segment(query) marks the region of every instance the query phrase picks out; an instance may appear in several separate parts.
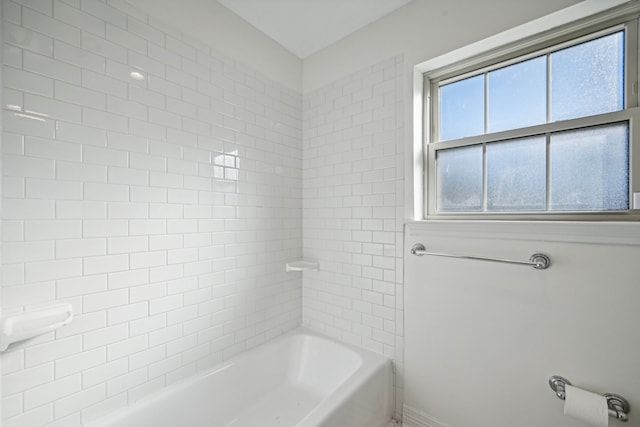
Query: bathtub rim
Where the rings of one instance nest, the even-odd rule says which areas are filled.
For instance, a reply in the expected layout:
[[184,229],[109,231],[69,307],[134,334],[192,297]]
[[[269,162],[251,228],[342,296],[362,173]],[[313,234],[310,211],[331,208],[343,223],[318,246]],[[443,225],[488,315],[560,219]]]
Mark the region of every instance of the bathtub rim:
[[387,412],[393,415],[393,403],[394,395],[392,361],[386,356],[339,340],[311,329],[302,324],[294,329],[235,355],[228,359],[198,373],[169,385],[134,402],[81,425],[85,427],[109,427],[137,410],[141,410],[168,396],[178,393],[228,368],[245,359],[251,358],[254,350],[268,351],[269,347],[273,347],[296,336],[304,337],[311,336],[334,343],[356,353],[361,359],[361,365],[339,385],[337,389],[324,399],[319,405],[315,407],[299,421],[296,427],[316,426],[320,423],[343,404],[348,396],[354,393],[361,384],[382,369],[389,369],[390,378],[389,391],[391,395],[389,402],[390,407]]

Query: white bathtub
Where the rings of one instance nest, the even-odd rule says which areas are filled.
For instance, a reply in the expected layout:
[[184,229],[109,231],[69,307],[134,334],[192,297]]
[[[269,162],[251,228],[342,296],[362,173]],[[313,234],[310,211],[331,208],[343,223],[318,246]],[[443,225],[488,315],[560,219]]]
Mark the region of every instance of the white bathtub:
[[91,427],[335,427],[386,427],[391,420],[393,404],[392,367],[388,358],[343,344],[301,328],[261,346],[241,354],[194,379],[188,380],[127,408],[87,425]]

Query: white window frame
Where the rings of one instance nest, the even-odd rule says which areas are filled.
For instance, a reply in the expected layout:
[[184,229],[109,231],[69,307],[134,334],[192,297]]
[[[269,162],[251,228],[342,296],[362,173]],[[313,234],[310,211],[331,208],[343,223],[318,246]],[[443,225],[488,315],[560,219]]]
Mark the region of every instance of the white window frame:
[[[615,8],[571,22],[565,23],[542,33],[534,34],[494,47],[490,50],[449,62],[442,66],[433,66],[444,59],[416,67],[414,74],[414,137],[420,136],[420,145],[414,140],[413,186],[418,191],[414,191],[414,215],[416,219],[439,220],[459,219],[484,220],[640,220],[640,165],[640,109],[638,105],[638,19],[640,15],[640,7],[637,3]],[[436,211],[435,154],[440,149],[472,145],[488,141],[511,139],[519,137],[543,134],[624,121],[629,122],[629,172],[630,176],[629,195],[630,211],[572,212],[546,211],[542,212],[452,212],[440,213]],[[498,68],[571,45],[584,38],[589,39],[614,32],[625,27],[625,109],[617,112],[575,119],[460,139],[453,142],[446,141],[440,142],[433,140],[438,130],[433,127],[439,122],[431,107],[432,103],[437,102],[437,89],[439,82],[459,80],[492,69]]]

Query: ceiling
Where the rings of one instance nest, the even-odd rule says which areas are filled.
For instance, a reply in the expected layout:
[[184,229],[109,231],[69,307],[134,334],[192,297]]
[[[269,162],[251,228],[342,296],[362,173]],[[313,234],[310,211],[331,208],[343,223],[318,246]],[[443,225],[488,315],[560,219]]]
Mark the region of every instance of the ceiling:
[[217,0],[222,4],[300,58],[305,58],[412,1],[413,0]]

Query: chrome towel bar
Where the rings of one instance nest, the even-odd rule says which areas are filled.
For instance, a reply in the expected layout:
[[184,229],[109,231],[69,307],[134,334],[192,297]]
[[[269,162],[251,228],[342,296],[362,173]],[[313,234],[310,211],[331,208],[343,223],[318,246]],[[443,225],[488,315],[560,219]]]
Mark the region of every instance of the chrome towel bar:
[[417,256],[434,256],[464,259],[486,261],[503,263],[521,265],[530,266],[536,269],[544,270],[550,267],[551,261],[547,255],[540,253],[534,253],[529,259],[529,261],[523,261],[504,259],[469,256],[450,254],[446,253],[432,252],[427,251],[424,245],[420,243],[416,243],[410,248],[410,253]]

